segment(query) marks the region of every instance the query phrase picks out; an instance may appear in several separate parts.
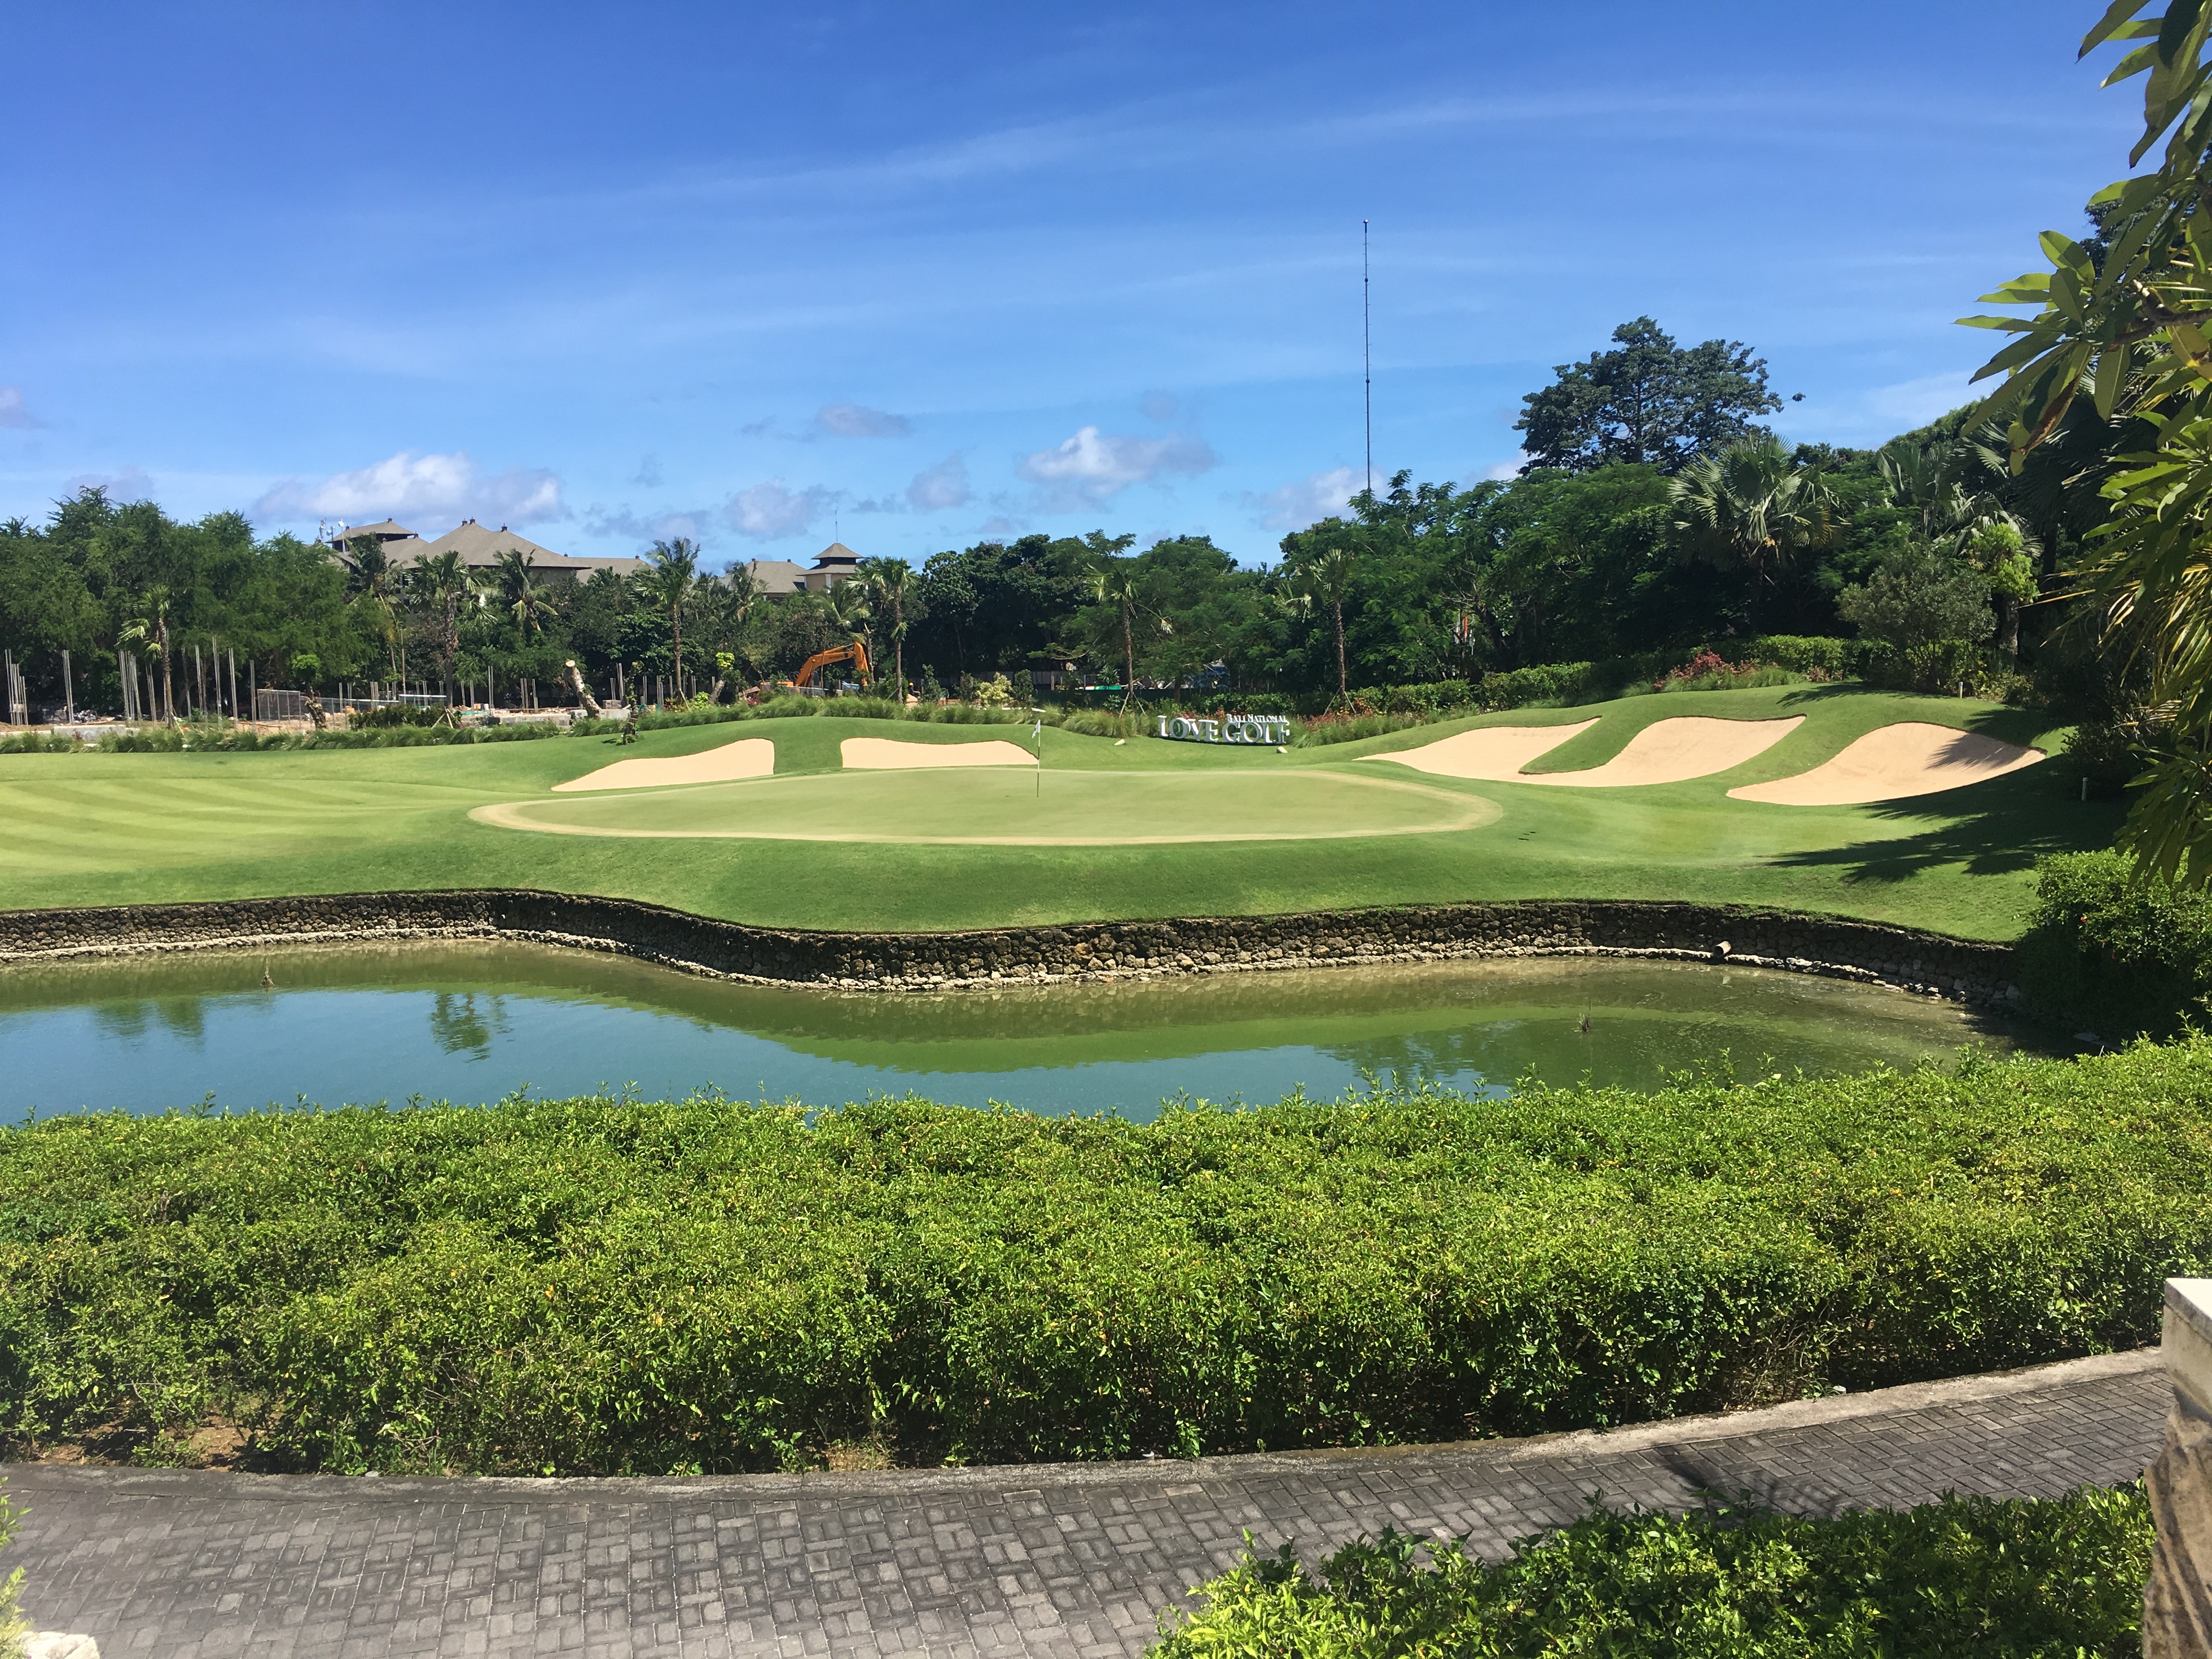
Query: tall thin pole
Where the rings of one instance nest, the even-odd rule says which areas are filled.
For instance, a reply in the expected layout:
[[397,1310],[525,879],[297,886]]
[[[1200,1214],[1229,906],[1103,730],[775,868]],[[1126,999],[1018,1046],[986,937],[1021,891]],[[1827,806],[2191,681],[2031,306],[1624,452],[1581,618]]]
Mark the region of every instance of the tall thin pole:
[[1363,355],[1365,441],[1365,489],[1372,495],[1372,420],[1371,333],[1369,262],[1369,222],[1363,218]]

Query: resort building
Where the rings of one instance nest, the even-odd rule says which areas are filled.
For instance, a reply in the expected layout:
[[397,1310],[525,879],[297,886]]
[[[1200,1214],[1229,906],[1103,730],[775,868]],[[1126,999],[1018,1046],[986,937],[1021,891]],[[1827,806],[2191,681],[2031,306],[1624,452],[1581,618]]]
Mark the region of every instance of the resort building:
[[803,592],[823,592],[856,575],[860,556],[841,542],[835,542],[818,554],[811,569],[790,561],[757,560],[749,562],[745,567],[759,592],[768,597],[783,597]]
[[560,554],[501,526],[495,532],[470,519],[434,541],[425,541],[413,532],[389,520],[378,524],[349,527],[331,538],[327,545],[342,556],[353,538],[374,536],[394,564],[410,564],[451,551],[459,552],[463,564],[472,570],[495,567],[501,555],[511,549],[529,557],[534,575],[556,581],[580,582],[602,568],[626,576],[646,568],[640,558],[580,556]]

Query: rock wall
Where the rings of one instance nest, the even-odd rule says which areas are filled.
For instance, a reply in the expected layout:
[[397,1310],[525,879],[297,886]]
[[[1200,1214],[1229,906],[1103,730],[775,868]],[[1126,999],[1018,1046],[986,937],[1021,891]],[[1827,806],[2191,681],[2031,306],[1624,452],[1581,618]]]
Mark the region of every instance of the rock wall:
[[1410,907],[1279,915],[1109,922],[933,933],[873,933],[771,929],[721,921],[630,901],[526,890],[492,890],[251,899],[216,902],[0,912],[0,963],[174,951],[366,940],[506,938],[620,952],[708,976],[854,990],[957,988],[965,986],[1496,957],[1601,955],[1720,961],[1850,978],[1986,1006],[2014,1003],[2010,949],[1875,924],[1765,909],[1643,902],[1532,902]]

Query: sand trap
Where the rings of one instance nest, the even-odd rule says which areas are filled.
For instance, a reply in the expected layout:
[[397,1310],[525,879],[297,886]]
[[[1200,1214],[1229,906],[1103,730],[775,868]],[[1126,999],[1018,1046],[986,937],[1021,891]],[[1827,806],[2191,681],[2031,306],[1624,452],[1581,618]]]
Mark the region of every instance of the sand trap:
[[1803,723],[1800,716],[1764,720],[1739,720],[1704,717],[1676,717],[1656,721],[1635,735],[1613,759],[1596,768],[1565,773],[1526,774],[1520,768],[1597,723],[1540,727],[1491,727],[1468,731],[1406,753],[1381,756],[1431,773],[1468,779],[1564,787],[1623,787],[1678,782],[1726,771],[1765,750]]
[[840,743],[842,763],[846,769],[874,770],[990,766],[1034,766],[1038,763],[1035,752],[1004,739],[937,744],[853,737]]
[[1534,727],[1499,726],[1468,730],[1410,750],[1376,756],[1433,775],[1478,781],[1534,781],[1521,777],[1521,769],[1534,759],[1597,724],[1594,719],[1578,723]]
[[690,756],[656,758],[636,758],[616,762],[579,778],[553,786],[555,793],[720,782],[770,775],[774,770],[775,744],[769,738],[740,738]]
[[1520,781],[1566,787],[1621,787],[1680,782],[1724,772],[1764,752],[1804,723],[1802,716],[1762,720],[1742,720],[1704,717],[1676,717],[1659,720],[1636,734],[1615,757],[1599,767],[1581,771],[1525,776]]
[[1768,782],[1741,787],[1728,792],[1732,799],[1779,804],[1814,805],[1856,805],[1940,793],[2006,775],[2045,760],[2045,753],[1948,726],[1922,722],[1904,722],[1881,727],[1857,738],[1829,761],[1806,772]]

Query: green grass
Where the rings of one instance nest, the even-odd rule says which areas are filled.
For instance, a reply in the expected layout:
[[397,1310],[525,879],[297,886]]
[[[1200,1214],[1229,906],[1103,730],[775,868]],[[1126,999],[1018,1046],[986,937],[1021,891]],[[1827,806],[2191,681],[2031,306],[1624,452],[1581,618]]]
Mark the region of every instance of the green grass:
[[[1646,697],[1569,709],[1516,711],[1289,753],[1043,732],[1045,808],[1028,773],[837,774],[842,738],[894,736],[909,743],[1030,739],[1029,731],[822,718],[658,731],[623,749],[604,738],[442,749],[259,754],[34,755],[0,757],[0,908],[21,908],[363,890],[520,885],[626,896],[769,926],[913,929],[1570,896],[1771,904],[1998,939],[2017,934],[2033,901],[2030,866],[2038,854],[2108,844],[2118,809],[2077,802],[2050,767],[1921,800],[1857,808],[1794,808],[1728,800],[1726,789],[1818,764],[1868,729],[1899,720],[1925,720],[2049,745],[2033,715],[1969,701],[1796,686]],[[808,819],[886,836],[915,832],[917,800],[945,823],[965,801],[979,836],[1174,823],[1205,840],[1118,845],[964,845],[536,835],[472,821],[472,809],[540,798],[572,811],[592,797],[548,797],[549,787],[619,758],[679,755],[757,736],[777,744],[777,779],[722,790],[793,791]],[[1650,720],[1692,714],[1764,719],[1806,714],[1791,737],[1733,773],[1681,784],[1620,790],[1571,790],[1430,778],[1370,759],[1477,725],[1601,722],[1541,761],[1550,769],[1600,764]],[[1346,802],[1373,802],[1376,827],[1402,830],[1412,797],[1353,788],[1352,777],[1390,781],[1498,808],[1494,818],[1449,832],[1342,836]],[[1246,841],[1229,836],[1327,829],[1338,838]]]

